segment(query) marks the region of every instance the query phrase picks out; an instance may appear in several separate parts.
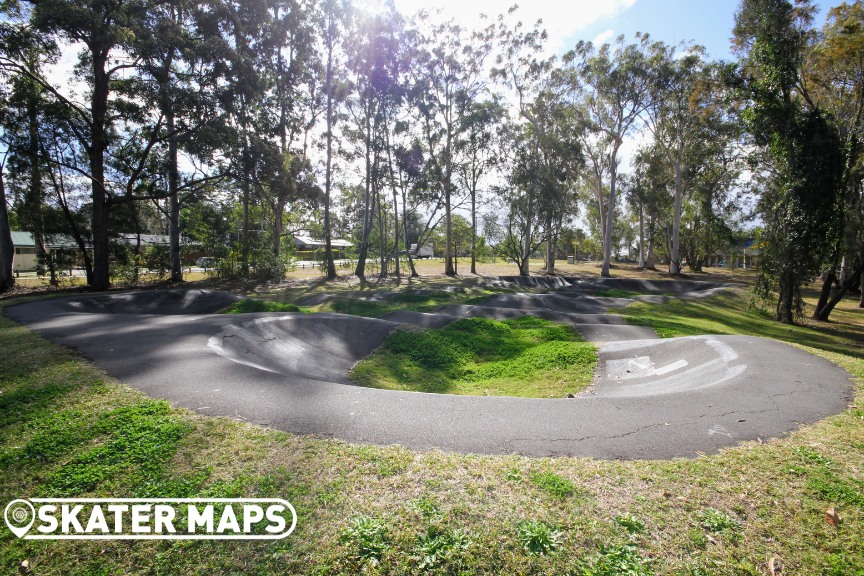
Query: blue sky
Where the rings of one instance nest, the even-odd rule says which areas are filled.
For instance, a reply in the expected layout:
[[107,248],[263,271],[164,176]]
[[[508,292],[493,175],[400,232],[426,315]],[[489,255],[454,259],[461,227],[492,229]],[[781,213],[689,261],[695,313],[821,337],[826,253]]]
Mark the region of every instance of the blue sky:
[[[731,59],[730,40],[734,23],[734,14],[739,4],[737,0],[637,0],[633,5],[614,15],[598,19],[572,35],[569,39],[572,46],[578,39],[594,40],[605,36],[610,40],[623,33],[629,38],[638,31],[646,32],[656,39],[675,45],[682,41],[693,41],[706,47],[711,58]],[[821,0],[815,4],[821,9],[815,23],[821,28],[829,8],[840,3]]]
[[[647,32],[655,39],[674,44],[684,40],[692,40],[704,46],[713,58],[731,59],[730,41],[735,12],[739,4],[739,0],[522,0],[517,16],[526,24],[535,22],[539,17],[550,34],[550,47],[553,52],[561,53],[574,46],[578,40],[608,41],[623,33],[630,39],[636,31]],[[468,27],[478,26],[478,13],[483,12],[492,16],[502,13],[519,0],[396,0],[397,7],[404,14],[411,14],[420,9],[432,10],[439,8]],[[815,0],[821,11],[816,21],[819,28],[823,24],[829,7],[840,4],[842,0]]]

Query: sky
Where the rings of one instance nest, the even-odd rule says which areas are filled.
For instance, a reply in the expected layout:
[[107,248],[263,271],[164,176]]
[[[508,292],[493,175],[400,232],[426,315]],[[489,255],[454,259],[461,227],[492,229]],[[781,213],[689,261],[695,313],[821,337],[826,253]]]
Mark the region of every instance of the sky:
[[[526,25],[540,19],[549,33],[549,44],[553,52],[561,54],[574,46],[580,39],[598,43],[613,41],[620,33],[631,39],[636,32],[647,32],[654,38],[673,45],[683,41],[693,41],[704,46],[712,58],[731,59],[730,42],[735,13],[740,0],[528,0],[521,2],[517,15]],[[420,9],[432,10],[438,7],[461,23],[471,28],[481,22],[477,15],[482,12],[492,16],[503,13],[517,1],[511,0],[396,0],[396,7],[404,14],[410,14]],[[821,9],[815,21],[818,28],[823,24],[829,7],[839,4],[841,0],[816,0],[815,4]]]

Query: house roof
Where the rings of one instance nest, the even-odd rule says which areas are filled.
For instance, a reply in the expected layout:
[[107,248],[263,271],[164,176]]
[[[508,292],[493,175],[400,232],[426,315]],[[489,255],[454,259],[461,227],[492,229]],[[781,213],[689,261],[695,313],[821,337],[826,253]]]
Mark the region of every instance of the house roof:
[[[170,243],[170,238],[166,235],[140,234],[141,244],[146,245],[166,245]],[[129,244],[137,244],[138,235],[134,233],[124,233],[119,236]]]
[[[46,235],[46,241],[48,248],[77,248],[77,245],[73,238],[67,235],[59,234]],[[32,233],[24,231],[11,231],[12,241],[13,245],[17,247],[35,247],[35,241]]]
[[[295,244],[298,245],[324,247],[325,243],[323,240],[315,239],[309,236],[296,235],[298,236],[294,236]],[[342,239],[338,239],[332,238],[331,243],[332,247],[340,248],[349,247],[353,245],[350,241]]]

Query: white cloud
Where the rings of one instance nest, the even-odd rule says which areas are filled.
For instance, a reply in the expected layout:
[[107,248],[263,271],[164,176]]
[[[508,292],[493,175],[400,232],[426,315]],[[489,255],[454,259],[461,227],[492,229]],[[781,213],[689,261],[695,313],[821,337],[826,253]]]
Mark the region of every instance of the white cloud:
[[607,42],[614,37],[614,31],[610,28],[597,35],[593,40],[593,44],[596,46],[599,46]]
[[[556,52],[567,48],[573,35],[591,25],[601,20],[614,17],[633,5],[638,0],[571,0],[565,3],[558,0],[535,0],[520,4],[515,16],[528,26],[533,25],[538,19],[542,19],[544,28],[548,31],[550,48]],[[402,13],[408,15],[423,9],[431,11],[438,8],[467,27],[476,28],[481,22],[480,13],[485,14],[491,18],[506,12],[516,0],[396,0],[397,9]]]

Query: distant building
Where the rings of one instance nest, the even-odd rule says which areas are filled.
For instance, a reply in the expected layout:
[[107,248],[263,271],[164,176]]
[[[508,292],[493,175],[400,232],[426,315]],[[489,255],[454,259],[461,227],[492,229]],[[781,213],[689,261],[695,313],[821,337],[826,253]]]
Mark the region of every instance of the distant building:
[[761,245],[752,237],[738,243],[732,250],[727,253],[718,252],[706,258],[705,265],[711,267],[724,267],[750,269],[759,268],[761,265]]
[[[167,235],[140,234],[140,241],[142,249],[152,245],[163,245],[168,246],[170,243],[170,237]],[[136,246],[138,242],[138,234],[132,233],[124,233],[119,236],[125,243],[131,246]],[[181,245],[183,242],[181,237],[181,239]]]
[[[301,233],[293,236],[293,242],[299,258],[303,260],[313,259],[317,257],[317,252],[325,249],[325,240],[313,238],[311,235]],[[350,241],[342,239],[331,238],[331,246],[334,251],[334,258],[342,258],[342,253],[345,249],[354,246]]]
[[[12,231],[11,234],[14,248],[13,261],[13,272],[24,272],[36,270],[37,266],[36,246],[34,237],[32,233],[23,231]],[[46,247],[48,251],[69,251],[74,252],[78,250],[78,246],[71,237],[64,235],[48,235],[46,238]]]
[[434,253],[433,245],[431,243],[427,243],[420,247],[418,251],[417,247],[417,243],[411,244],[409,249],[411,253],[419,258],[429,258],[433,257]]

